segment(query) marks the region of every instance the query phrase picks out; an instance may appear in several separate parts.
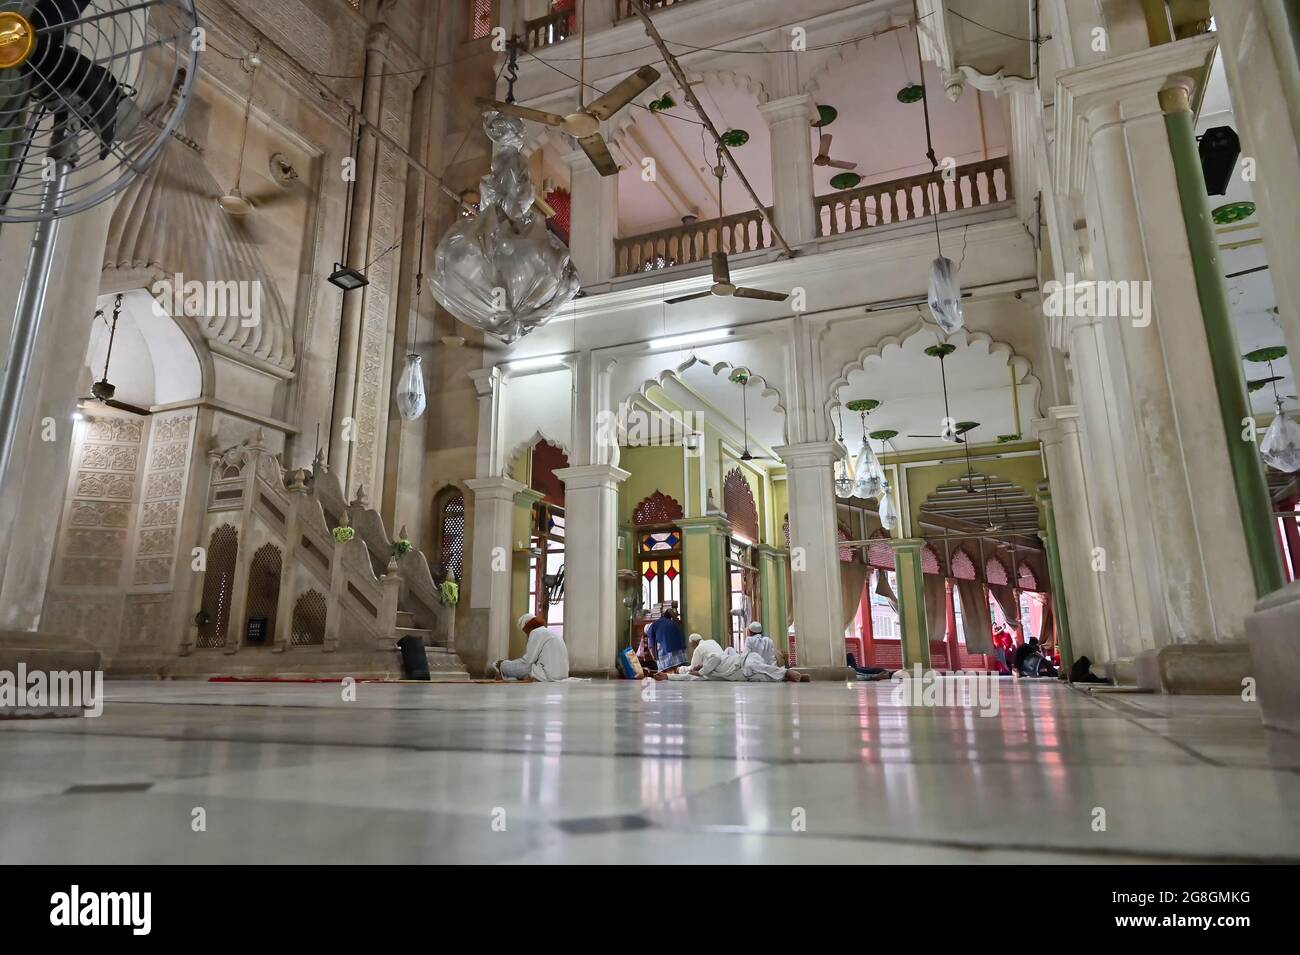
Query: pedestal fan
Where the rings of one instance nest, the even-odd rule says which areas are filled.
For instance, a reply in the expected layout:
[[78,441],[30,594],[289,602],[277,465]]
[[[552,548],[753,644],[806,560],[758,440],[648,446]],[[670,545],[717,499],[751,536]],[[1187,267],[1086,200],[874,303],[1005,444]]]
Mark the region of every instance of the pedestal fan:
[[35,223],[35,228],[19,293],[7,355],[0,383],[0,483],[6,474],[18,426],[20,407],[43,311],[60,219],[100,204],[124,189],[148,168],[176,129],[191,96],[203,40],[193,0],[0,0],[0,224]]

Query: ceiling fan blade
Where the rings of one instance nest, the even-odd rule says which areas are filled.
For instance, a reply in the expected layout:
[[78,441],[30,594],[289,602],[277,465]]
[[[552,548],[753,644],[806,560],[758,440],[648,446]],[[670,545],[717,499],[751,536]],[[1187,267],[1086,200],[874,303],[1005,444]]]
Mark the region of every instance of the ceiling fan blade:
[[644,66],[587,105],[584,110],[602,121],[607,119],[630,102],[640,93],[646,89],[660,77],[659,71],[649,66]]
[[617,175],[619,171],[617,164],[610,153],[605,142],[598,132],[589,136],[578,138],[578,144],[600,174],[607,177]]
[[102,402],[105,406],[140,416],[149,416],[153,413],[150,410],[111,398]]
[[742,287],[737,287],[733,293],[735,297],[742,298],[755,299],[771,301],[784,301],[789,298],[789,293],[782,293]]
[[832,160],[828,160],[827,164],[832,167],[843,169],[854,169],[859,163],[846,161]]
[[730,284],[730,280],[728,260],[725,253],[720,251],[716,251],[711,254],[712,272],[715,283],[722,284]]
[[665,300],[666,304],[678,304],[710,296],[712,293],[710,289],[706,291],[678,297]]
[[832,139],[832,134],[824,132],[820,135],[819,158],[828,156]]
[[558,127],[563,125],[564,117],[548,112],[494,100],[483,97],[476,97],[476,103],[482,107],[494,109],[500,112],[541,123],[546,125]]

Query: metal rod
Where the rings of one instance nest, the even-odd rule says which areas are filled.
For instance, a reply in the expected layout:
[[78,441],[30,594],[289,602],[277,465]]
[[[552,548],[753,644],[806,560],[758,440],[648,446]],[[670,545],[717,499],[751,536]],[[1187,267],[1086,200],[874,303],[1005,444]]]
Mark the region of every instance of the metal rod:
[[687,77],[655,26],[640,0],[629,0],[630,9],[642,20],[648,35],[660,51],[666,64],[681,86],[684,95],[698,115],[719,149],[746,189],[769,228],[773,236],[790,256],[795,256],[794,252],[779,230],[771,214],[762,202],[741,168],[722,140],[720,135],[695,94]]
[[[41,220],[37,222],[18,296],[10,342],[0,387],[0,487],[6,479],[21,417],[21,406],[50,282],[51,269],[60,222],[58,212],[73,163],[57,144],[50,152],[55,158],[54,176],[44,184],[41,201]],[[63,130],[55,130],[56,143],[63,139]]]

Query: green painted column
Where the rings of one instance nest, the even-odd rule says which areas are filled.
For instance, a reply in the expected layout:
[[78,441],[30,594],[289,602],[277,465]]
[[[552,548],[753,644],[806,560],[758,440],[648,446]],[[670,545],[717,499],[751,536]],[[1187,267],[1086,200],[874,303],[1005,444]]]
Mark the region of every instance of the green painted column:
[[1256,593],[1259,598],[1284,586],[1264,468],[1255,442],[1241,439],[1244,421],[1252,416],[1231,316],[1194,133],[1194,123],[1186,87],[1176,86],[1161,91],[1160,96],[1195,278],[1227,443],[1229,456]]
[[787,627],[785,621],[784,579],[781,572],[785,557],[783,550],[769,545],[759,545],[760,591],[762,607],[761,620],[764,625],[766,635],[770,637],[778,647],[788,650],[785,640]]
[[904,668],[910,670],[912,666],[919,663],[924,671],[930,669],[931,663],[928,630],[925,609],[921,552],[925,541],[917,538],[902,538],[889,541],[894,552],[897,583],[898,610],[902,632],[902,655]]
[[780,648],[788,653],[789,648],[788,631],[790,624],[790,609],[788,601],[789,585],[789,551],[780,550],[774,564],[777,614],[770,625],[772,629],[768,634]]
[[1043,515],[1044,530],[1041,535],[1045,545],[1051,590],[1052,608],[1057,629],[1062,665],[1067,675],[1074,661],[1070,639],[1067,603],[1060,562],[1059,545],[1054,509],[1049,485],[1044,482],[1038,486],[1038,499]]
[[684,518],[677,522],[683,533],[682,551],[683,573],[682,596],[684,629],[688,632],[699,632],[706,638],[711,638],[726,646],[729,639],[726,602],[729,591],[725,553],[727,526],[724,520],[715,517]]

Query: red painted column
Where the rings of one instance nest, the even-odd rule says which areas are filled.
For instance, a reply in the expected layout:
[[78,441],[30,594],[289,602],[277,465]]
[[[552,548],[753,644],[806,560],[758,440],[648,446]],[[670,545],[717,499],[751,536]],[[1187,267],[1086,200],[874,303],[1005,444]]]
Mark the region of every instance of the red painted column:
[[953,580],[945,577],[945,624],[946,632],[945,636],[947,644],[950,670],[961,670],[961,658],[958,646],[958,639],[953,592]]
[[873,626],[871,607],[871,576],[869,572],[865,579],[859,605],[859,620],[863,651],[863,665],[868,667],[875,666],[875,654]]

